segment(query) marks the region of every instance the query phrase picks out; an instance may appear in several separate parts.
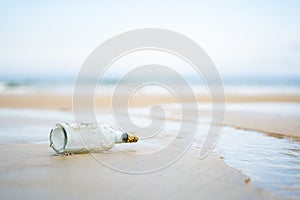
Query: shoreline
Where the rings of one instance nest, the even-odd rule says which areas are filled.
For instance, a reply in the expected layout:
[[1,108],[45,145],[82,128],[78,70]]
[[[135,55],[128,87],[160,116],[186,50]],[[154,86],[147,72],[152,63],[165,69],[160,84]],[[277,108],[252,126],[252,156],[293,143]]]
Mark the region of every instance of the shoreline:
[[[273,134],[296,137],[300,138],[300,121],[298,120],[300,117],[300,95],[289,96],[279,95],[266,95],[269,97],[261,96],[249,96],[245,95],[239,98],[235,98],[227,95],[226,100],[226,111],[224,125],[230,126],[235,128],[263,132],[267,134]],[[68,95],[50,95],[29,94],[25,95],[0,95],[0,108],[25,109],[32,109],[37,110],[41,109],[67,111],[72,111],[72,96]],[[156,104],[172,105],[177,103],[177,100],[171,96],[163,95],[151,95],[151,97],[146,95],[139,95],[129,102],[129,107],[136,108],[143,108],[152,106]],[[95,96],[95,109],[108,110],[111,108],[111,97],[107,95],[105,96]],[[207,107],[199,108],[200,117],[210,118],[212,113],[211,108]],[[210,99],[203,96],[198,96],[199,104],[206,104],[210,103]],[[281,105],[283,103],[288,104],[293,106],[288,107]],[[170,108],[170,110],[178,114],[178,110]],[[184,103],[188,103],[190,99],[184,99]],[[176,115],[171,117],[175,119],[179,117]]]

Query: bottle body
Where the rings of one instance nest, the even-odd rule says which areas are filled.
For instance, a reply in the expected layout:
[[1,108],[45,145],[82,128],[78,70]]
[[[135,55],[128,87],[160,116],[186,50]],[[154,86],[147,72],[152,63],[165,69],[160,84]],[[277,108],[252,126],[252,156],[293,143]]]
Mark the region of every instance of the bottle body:
[[[121,131],[117,131],[113,129],[109,126],[105,124],[100,124],[82,123],[78,124],[74,123],[57,123],[50,133],[50,146],[58,153],[80,153],[97,152],[106,151],[110,149],[117,143],[135,142],[139,139],[135,135]],[[135,138],[134,140],[129,141],[129,138]]]

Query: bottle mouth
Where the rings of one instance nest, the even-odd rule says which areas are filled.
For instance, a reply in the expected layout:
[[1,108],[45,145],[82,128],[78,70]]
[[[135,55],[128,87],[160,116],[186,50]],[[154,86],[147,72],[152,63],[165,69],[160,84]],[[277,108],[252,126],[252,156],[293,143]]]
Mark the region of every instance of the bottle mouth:
[[58,153],[63,153],[65,149],[67,140],[67,136],[66,132],[64,128],[58,124],[51,130],[50,135],[50,147],[52,147],[54,151],[56,151]]

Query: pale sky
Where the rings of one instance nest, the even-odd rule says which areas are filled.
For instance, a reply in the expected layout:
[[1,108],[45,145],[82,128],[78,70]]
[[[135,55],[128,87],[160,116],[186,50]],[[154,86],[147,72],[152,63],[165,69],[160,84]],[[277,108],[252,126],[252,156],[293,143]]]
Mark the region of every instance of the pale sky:
[[78,70],[91,51],[103,42],[113,36],[126,31],[141,28],[160,28],[169,29],[183,34],[195,41],[204,48],[222,74],[257,74],[292,75],[300,78],[300,1],[271,1],[189,1],[144,1],[139,0],[135,1],[0,1],[0,60],[1,74],[24,74],[29,76],[35,74],[45,74],[66,73],[74,75]]

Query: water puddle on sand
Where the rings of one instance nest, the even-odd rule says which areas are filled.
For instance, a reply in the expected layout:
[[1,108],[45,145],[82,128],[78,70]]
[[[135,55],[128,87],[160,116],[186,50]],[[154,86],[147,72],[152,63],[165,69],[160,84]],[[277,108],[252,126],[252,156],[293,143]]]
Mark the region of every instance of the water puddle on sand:
[[222,136],[217,145],[215,150],[223,156],[226,163],[232,167],[241,171],[246,175],[250,177],[254,184],[277,194],[284,195],[291,197],[300,197],[300,139],[284,137],[280,137],[270,136],[259,132],[242,130],[229,127],[224,127]]
[[[279,195],[283,195],[289,197],[300,197],[300,138],[294,138],[281,136],[269,135],[260,132],[233,128],[228,126],[223,127],[222,135],[214,150],[224,157],[224,161],[230,166],[240,171],[244,174],[250,177],[252,182],[257,186]],[[207,132],[209,128],[209,121],[202,121],[202,123],[197,131],[199,137],[198,138],[193,146],[199,150],[203,142],[204,136]],[[175,119],[168,119],[166,124],[170,123],[171,127],[181,122]],[[137,115],[134,120],[141,123],[145,123],[144,117]],[[171,132],[175,133],[173,129],[169,129],[167,125],[165,128]],[[165,139],[162,136],[160,140]]]
[[[224,161],[230,166],[240,171],[244,174],[250,177],[254,185],[272,192],[273,193],[290,197],[300,197],[300,138],[294,138],[281,136],[269,135],[260,132],[238,129],[224,125],[222,135],[214,150],[224,157]],[[204,121],[198,128],[197,132],[199,135],[193,146],[197,149],[201,148],[205,134],[209,128],[209,123]],[[180,124],[180,120],[172,120],[168,119],[164,130],[175,133],[173,129],[175,124],[176,125]],[[145,122],[142,116],[136,116],[135,121]],[[160,140],[164,140],[166,138],[158,136],[156,143]]]

